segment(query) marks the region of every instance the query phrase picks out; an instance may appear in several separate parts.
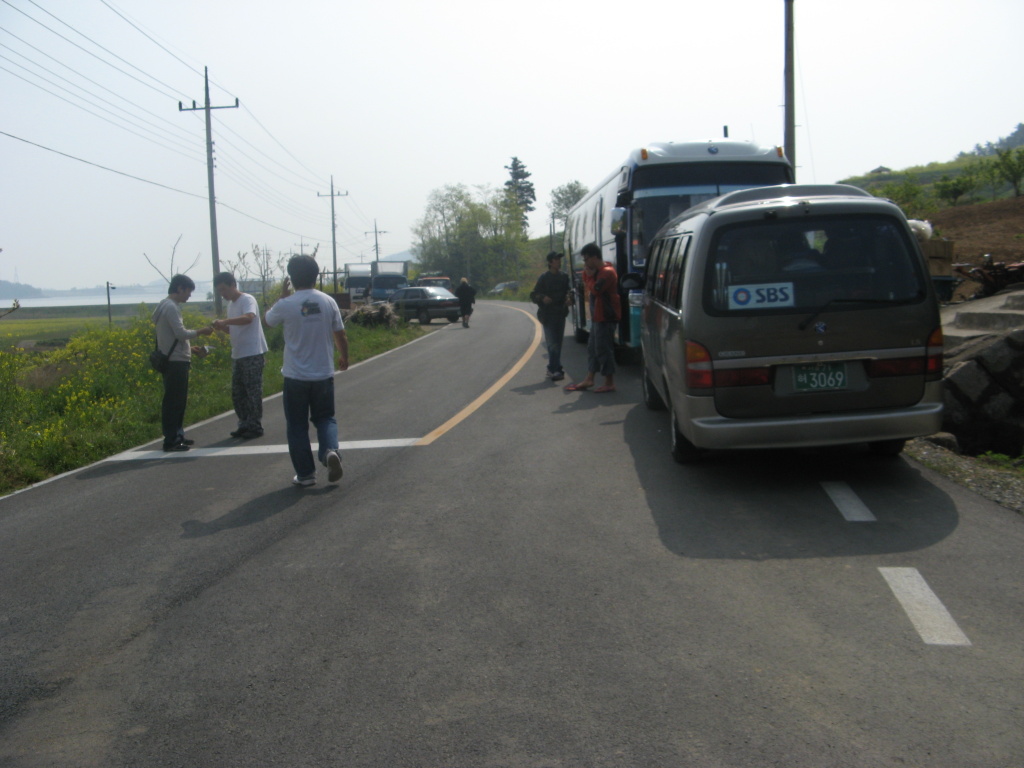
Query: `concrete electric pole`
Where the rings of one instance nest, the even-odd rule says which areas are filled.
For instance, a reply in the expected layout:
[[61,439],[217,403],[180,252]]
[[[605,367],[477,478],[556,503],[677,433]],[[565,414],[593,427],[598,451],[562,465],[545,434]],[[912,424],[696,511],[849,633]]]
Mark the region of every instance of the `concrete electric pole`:
[[795,62],[794,51],[794,23],[793,14],[794,0],[784,0],[785,6],[785,61],[784,65],[785,97],[785,113],[784,152],[792,166],[795,182],[797,168],[795,142],[795,104],[794,81]]
[[[374,223],[375,230],[374,228],[373,232],[375,236],[375,244],[374,248],[375,254],[375,260],[378,261],[380,260],[379,253],[378,234],[387,234],[387,231],[378,230],[376,220],[375,218]],[[370,234],[367,230],[363,235]]]
[[[331,199],[332,233],[332,248],[333,270],[333,293],[338,294],[337,271],[336,236],[336,227],[334,197],[348,196],[348,191],[343,193],[339,192],[335,194],[333,183],[333,174],[331,177],[331,190],[329,195]],[[318,192],[318,197],[329,196]]]
[[[219,251],[216,217],[216,204],[214,186],[214,168],[211,114],[211,109],[238,108],[240,101],[236,98],[235,105],[211,107],[210,100],[208,69],[204,66],[205,96],[205,106],[199,108],[193,100],[191,108],[184,108],[182,102],[179,102],[179,111],[196,111],[200,109],[205,111],[206,140],[207,146],[208,182],[211,235],[213,277],[220,272]],[[216,313],[219,317],[222,312],[222,301],[220,295],[215,291],[215,301]]]

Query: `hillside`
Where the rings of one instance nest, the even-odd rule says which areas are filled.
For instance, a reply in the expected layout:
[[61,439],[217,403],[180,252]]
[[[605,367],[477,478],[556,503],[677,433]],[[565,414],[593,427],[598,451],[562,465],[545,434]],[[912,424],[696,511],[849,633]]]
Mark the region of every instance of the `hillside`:
[[988,202],[946,208],[932,214],[929,218],[938,236],[955,241],[954,262],[978,264],[985,254],[991,254],[994,261],[1024,261],[1024,196]]

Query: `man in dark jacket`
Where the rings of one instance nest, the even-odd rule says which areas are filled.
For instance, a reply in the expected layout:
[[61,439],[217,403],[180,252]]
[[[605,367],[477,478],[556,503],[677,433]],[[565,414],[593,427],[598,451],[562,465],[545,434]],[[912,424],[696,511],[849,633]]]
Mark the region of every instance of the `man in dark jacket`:
[[530,296],[532,301],[539,306],[537,315],[543,327],[546,348],[548,352],[547,377],[555,381],[565,379],[560,357],[568,308],[571,298],[571,288],[568,275],[560,271],[561,260],[564,254],[551,252],[546,256],[548,270],[540,275]]
[[463,277],[459,285],[454,292],[460,303],[460,313],[462,317],[462,326],[468,328],[469,326],[469,320],[473,310],[473,305],[475,302],[476,289],[470,285],[468,278]]

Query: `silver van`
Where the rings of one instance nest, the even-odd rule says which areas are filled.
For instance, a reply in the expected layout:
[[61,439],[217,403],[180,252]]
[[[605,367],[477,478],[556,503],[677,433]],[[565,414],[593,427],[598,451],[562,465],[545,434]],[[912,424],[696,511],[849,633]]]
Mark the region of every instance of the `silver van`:
[[941,423],[942,332],[937,302],[920,248],[898,206],[846,185],[781,185],[732,192],[694,207],[668,222],[653,239],[646,275],[630,274],[621,279],[622,288],[642,292],[643,397],[648,408],[670,410],[673,457],[684,463],[697,459],[707,449],[746,449],[867,443],[875,454],[898,455],[907,439],[939,431]]

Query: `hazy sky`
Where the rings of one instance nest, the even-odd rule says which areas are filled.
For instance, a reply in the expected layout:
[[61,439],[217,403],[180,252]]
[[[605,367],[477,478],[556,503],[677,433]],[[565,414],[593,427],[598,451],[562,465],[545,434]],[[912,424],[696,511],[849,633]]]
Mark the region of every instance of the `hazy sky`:
[[[538,197],[530,228],[534,237],[546,234],[550,191],[574,179],[592,188],[625,159],[629,150],[649,142],[716,139],[728,124],[731,138],[782,144],[784,0],[542,0],[509,2],[378,0],[0,0],[0,249],[0,278],[52,289],[150,281],[159,277],[142,254],[147,254],[166,274],[179,236],[175,266],[204,281],[212,271],[203,112],[178,112],[178,102],[203,104],[203,66],[209,66],[213,106],[242,105],[213,111],[220,256],[223,261],[258,244],[277,252],[308,251],[318,242],[320,263],[331,265],[330,180],[348,196],[336,198],[338,264],[373,258],[375,220],[382,257],[409,249],[430,192],[449,184],[498,188],[507,180],[510,158],[517,155],[531,173]],[[884,165],[897,169],[943,159],[1008,134],[1024,119],[1024,95],[1018,75],[1024,7],[1022,0],[795,0],[798,181],[828,183]]]

